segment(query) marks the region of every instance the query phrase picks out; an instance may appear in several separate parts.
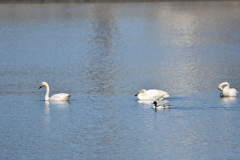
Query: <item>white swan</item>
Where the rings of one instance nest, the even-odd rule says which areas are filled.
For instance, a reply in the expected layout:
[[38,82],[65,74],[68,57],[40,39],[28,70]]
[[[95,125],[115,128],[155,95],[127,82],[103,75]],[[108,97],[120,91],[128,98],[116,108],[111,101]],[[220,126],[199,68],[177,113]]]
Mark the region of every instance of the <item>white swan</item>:
[[[222,97],[236,97],[238,92],[235,88],[230,88],[230,84],[227,82],[222,82],[222,83],[218,85],[218,89],[221,91],[222,91],[220,95]],[[224,86],[226,87],[223,87]]]
[[170,95],[166,92],[161,90],[152,89],[148,90],[143,89],[140,91],[138,91],[136,95],[139,100],[161,100],[165,98],[168,98],[169,96]]
[[48,84],[46,82],[42,82],[40,85],[39,89],[40,89],[44,86],[46,86],[46,88],[45,101],[68,101],[71,96],[71,95],[64,93],[55,94],[50,97],[49,96],[50,89]]
[[169,109],[170,107],[170,105],[157,105],[157,102],[155,101],[151,104],[153,104],[153,108],[156,110],[157,109]]

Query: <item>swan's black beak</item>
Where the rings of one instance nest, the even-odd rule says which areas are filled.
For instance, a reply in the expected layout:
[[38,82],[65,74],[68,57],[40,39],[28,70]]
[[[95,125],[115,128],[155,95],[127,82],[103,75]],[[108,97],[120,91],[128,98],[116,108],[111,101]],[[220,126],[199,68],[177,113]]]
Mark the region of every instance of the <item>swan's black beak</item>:
[[137,95],[138,94],[134,95],[137,96]]
[[38,88],[41,89],[43,87],[41,86]]

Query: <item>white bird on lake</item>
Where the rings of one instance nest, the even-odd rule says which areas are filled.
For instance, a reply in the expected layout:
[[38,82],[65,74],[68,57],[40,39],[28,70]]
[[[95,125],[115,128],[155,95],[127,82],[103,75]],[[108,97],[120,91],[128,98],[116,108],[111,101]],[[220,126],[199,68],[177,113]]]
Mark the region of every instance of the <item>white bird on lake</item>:
[[161,90],[152,89],[148,90],[143,89],[140,91],[138,91],[136,95],[139,100],[161,100],[165,98],[168,98],[169,96],[170,95],[166,92]]
[[49,96],[50,89],[48,84],[46,82],[42,82],[40,85],[39,89],[41,89],[44,85],[46,88],[45,101],[68,101],[71,96],[71,95],[64,93],[55,94],[50,97]]
[[222,83],[218,85],[218,89],[221,91],[222,91],[220,95],[222,97],[236,97],[238,92],[235,88],[230,88],[230,84],[227,82],[222,82]]
[[170,105],[157,105],[157,102],[155,101],[151,104],[153,104],[153,108],[156,110],[157,109],[169,109],[170,107]]

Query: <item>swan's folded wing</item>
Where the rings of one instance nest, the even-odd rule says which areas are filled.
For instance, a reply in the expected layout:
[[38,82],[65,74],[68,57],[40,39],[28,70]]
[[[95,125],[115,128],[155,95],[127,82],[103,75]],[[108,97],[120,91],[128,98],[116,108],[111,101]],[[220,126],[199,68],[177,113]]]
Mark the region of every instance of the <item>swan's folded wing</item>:
[[150,89],[152,90],[148,90],[147,93],[147,97],[150,99],[157,99],[168,98],[169,96],[170,95],[166,92],[161,90]]
[[50,97],[50,100],[53,101],[68,101],[71,96],[71,95],[64,93],[58,93],[60,94],[55,94]]

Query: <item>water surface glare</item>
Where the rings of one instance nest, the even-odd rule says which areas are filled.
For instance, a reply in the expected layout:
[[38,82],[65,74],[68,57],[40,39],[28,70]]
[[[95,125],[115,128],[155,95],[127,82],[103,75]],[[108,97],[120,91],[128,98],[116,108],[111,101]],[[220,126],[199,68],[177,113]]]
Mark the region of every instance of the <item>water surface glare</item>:
[[[31,159],[159,159],[240,159],[240,112],[239,97],[233,98],[219,98],[220,92],[217,88],[218,84],[225,81],[229,82],[231,86],[240,90],[240,2],[167,2],[145,3],[101,3],[87,4],[81,3],[53,4],[0,4],[0,50],[1,55],[0,64],[0,96],[1,102],[0,119],[0,159],[26,160]],[[149,101],[138,101],[134,95],[143,88],[148,89],[152,88],[165,90],[170,94],[170,98],[158,102],[162,104],[171,104],[171,109],[154,111]],[[72,95],[70,102],[62,103],[50,103],[44,101],[45,88],[37,89],[43,80],[49,83],[52,94],[64,92]]]

